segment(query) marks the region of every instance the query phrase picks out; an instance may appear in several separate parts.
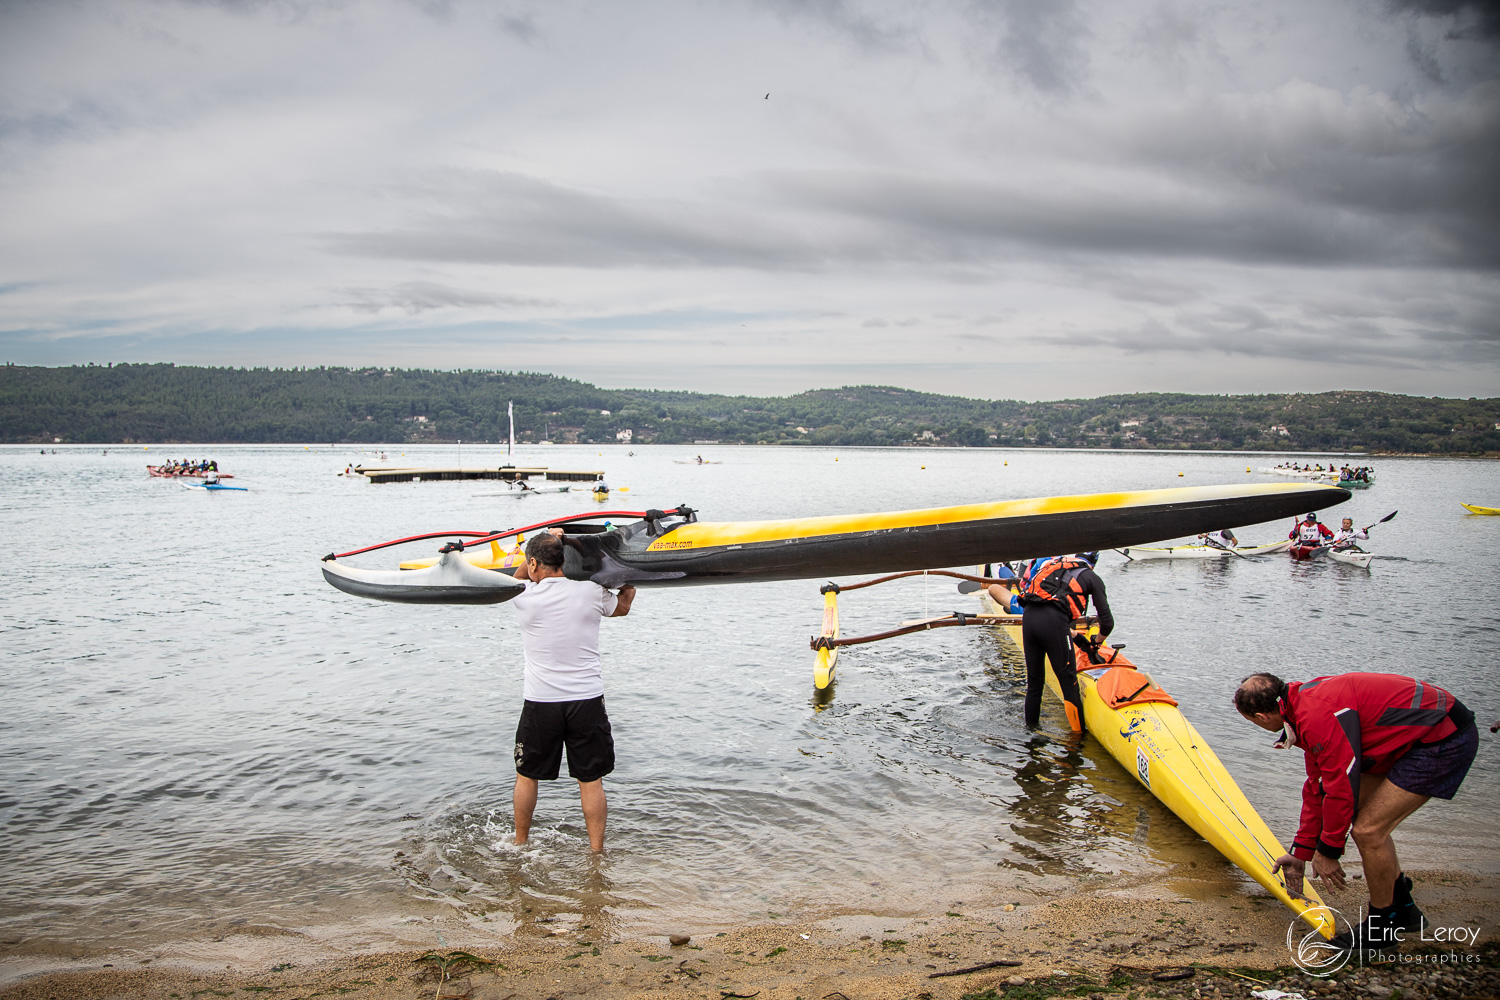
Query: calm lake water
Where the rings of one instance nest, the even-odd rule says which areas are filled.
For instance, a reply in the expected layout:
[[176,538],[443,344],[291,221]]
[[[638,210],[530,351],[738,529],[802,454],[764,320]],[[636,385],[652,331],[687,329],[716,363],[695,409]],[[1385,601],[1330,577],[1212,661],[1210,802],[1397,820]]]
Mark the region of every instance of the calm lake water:
[[[508,930],[554,914],[578,914],[628,930],[846,912],[917,913],[1064,884],[1181,876],[1183,891],[1244,891],[1250,885],[1094,745],[1074,746],[1049,695],[1039,732],[1022,726],[1017,650],[986,628],[943,630],[846,651],[832,703],[814,705],[809,640],[822,618],[818,581],[641,592],[631,616],[602,624],[608,700],[618,744],[606,858],[590,860],[572,783],[544,787],[532,845],[508,848],[513,730],[522,695],[518,629],[508,608],[413,607],[358,601],[322,583],[318,556],[424,530],[510,527],[595,506],[586,494],[502,498],[493,483],[370,485],[333,474],[370,455],[341,447],[109,448],[0,448],[0,543],[6,568],[0,615],[0,955],[78,954],[209,937],[236,923],[353,944],[441,943],[427,922],[458,913],[479,929]],[[1454,690],[1487,722],[1500,714],[1494,691],[1500,519],[1468,516],[1458,501],[1500,504],[1500,464],[1482,461],[1378,460],[1379,483],[1327,514],[1369,523],[1399,507],[1400,516],[1374,530],[1372,571],[1285,560],[1128,564],[1112,553],[1100,562],[1130,655],[1171,691],[1284,841],[1296,824],[1302,755],[1275,752],[1228,704],[1240,676],[1264,668],[1294,679],[1358,669],[1412,673]],[[625,509],[689,503],[708,521],[932,506],[1068,492],[1268,481],[1244,470],[1278,456],[922,450],[699,448],[533,448],[521,458],[557,468],[606,469]],[[1459,798],[1425,807],[1401,829],[1407,865],[1500,872],[1493,835],[1500,770],[1489,733]],[[846,634],[878,631],[920,614],[977,607],[948,583],[916,579],[848,595],[840,602]],[[203,494],[145,476],[146,460],[212,454],[250,493]],[[391,449],[392,463],[453,465],[455,448]],[[1247,544],[1284,537],[1289,523],[1239,530]],[[465,465],[500,464],[499,449],[464,448]],[[701,450],[724,464],[700,467],[674,463]],[[395,565],[387,552],[352,562]]]

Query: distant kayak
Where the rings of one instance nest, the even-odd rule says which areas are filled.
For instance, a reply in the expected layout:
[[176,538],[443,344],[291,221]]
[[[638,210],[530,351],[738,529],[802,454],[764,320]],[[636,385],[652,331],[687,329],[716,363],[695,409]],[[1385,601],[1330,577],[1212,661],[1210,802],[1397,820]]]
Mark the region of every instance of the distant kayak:
[[1358,479],[1337,479],[1337,486],[1348,489],[1367,489],[1372,485],[1371,481]]
[[1206,545],[1188,545],[1169,547],[1136,547],[1115,550],[1131,561],[1144,561],[1170,559],[1219,559],[1230,558],[1232,554],[1249,557],[1283,552],[1291,547],[1291,540],[1286,540],[1269,544],[1228,549]]
[[228,486],[215,483],[198,483],[180,482],[179,485],[186,489],[212,491],[248,491],[246,487]]
[[1373,558],[1373,554],[1355,547],[1341,549],[1331,548],[1327,551],[1328,558],[1334,561],[1364,569],[1368,569]]
[[723,462],[718,460],[713,461],[707,460],[700,461],[690,460],[674,460],[674,464],[701,465],[706,465],[723,464]]
[[1500,515],[1500,508],[1463,503],[1460,504],[1473,514],[1493,516]]
[[567,486],[549,486],[547,487],[536,487],[525,489],[516,488],[500,493],[481,494],[485,496],[498,496],[521,497],[530,495],[568,493],[571,488]]

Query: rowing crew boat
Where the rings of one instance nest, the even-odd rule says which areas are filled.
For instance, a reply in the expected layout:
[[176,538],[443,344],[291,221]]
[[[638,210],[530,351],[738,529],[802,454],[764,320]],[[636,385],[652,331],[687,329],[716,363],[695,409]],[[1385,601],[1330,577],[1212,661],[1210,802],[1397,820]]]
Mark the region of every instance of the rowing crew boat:
[[[1102,643],[1093,651],[1075,646],[1076,661],[1062,668],[1076,671],[1087,730],[1146,789],[1216,849],[1327,939],[1335,933],[1333,918],[1310,885],[1304,887],[1309,902],[1292,897],[1282,877],[1275,873],[1275,859],[1287,853],[1205,740],[1180,711],[1177,701],[1116,649]],[[996,622],[1012,642],[1021,647],[1020,617],[1002,616]],[[1002,611],[985,590],[980,593],[986,613],[1000,615]],[[1047,686],[1061,702],[1062,696],[1053,668],[1046,671]]]
[[[152,477],[167,478],[194,478],[201,479],[208,476],[210,472],[197,470],[187,471],[172,470],[165,466],[157,466],[147,465],[148,475]],[[221,479],[234,478],[233,474],[221,473],[216,473],[217,477]]]
[[1469,511],[1474,514],[1494,516],[1500,515],[1500,508],[1472,504],[1462,503],[1461,505]]
[[332,586],[358,596],[407,603],[501,603],[521,593],[522,586],[507,574],[479,569],[461,558],[463,542],[448,543],[433,566],[414,571],[371,570],[349,566],[337,560],[410,540],[472,536],[480,544],[551,525],[563,526],[565,543],[564,576],[614,588],[622,585],[671,586],[773,581],[928,569],[965,563],[977,549],[1002,562],[1071,551],[1135,545],[1147,540],[1291,517],[1348,500],[1349,492],[1325,485],[1281,484],[1199,487],[1027,499],[909,511],[746,522],[700,522],[692,509],[599,512],[593,516],[640,518],[607,531],[582,513],[503,532],[437,532],[323,557],[322,572]]
[[1291,540],[1232,549],[1209,545],[1188,545],[1168,547],[1134,547],[1116,550],[1130,561],[1143,561],[1173,559],[1223,559],[1233,555],[1248,557],[1284,552],[1291,547]]
[[1337,470],[1320,471],[1316,470],[1305,470],[1271,467],[1260,467],[1255,471],[1264,474],[1313,479],[1335,479],[1339,476]]

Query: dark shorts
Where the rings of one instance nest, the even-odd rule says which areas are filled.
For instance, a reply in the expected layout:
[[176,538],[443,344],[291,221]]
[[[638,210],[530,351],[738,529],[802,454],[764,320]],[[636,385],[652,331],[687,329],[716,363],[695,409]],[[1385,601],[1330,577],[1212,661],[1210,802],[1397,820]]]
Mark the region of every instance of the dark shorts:
[[1415,745],[1392,765],[1387,777],[1393,784],[1411,793],[1443,799],[1452,799],[1466,776],[1477,753],[1478,743],[1477,727],[1471,720],[1466,727],[1438,742]]
[[563,751],[566,746],[569,776],[585,783],[597,780],[612,772],[615,765],[614,744],[603,696],[591,699],[563,702],[545,702],[525,701],[517,728],[514,755],[517,773],[534,780],[553,780],[558,778]]

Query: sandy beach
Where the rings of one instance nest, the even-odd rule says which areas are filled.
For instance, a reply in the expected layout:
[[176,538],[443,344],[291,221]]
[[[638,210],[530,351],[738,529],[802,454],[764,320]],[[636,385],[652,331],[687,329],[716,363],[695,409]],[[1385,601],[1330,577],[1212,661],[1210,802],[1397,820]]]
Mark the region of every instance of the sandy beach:
[[[1349,968],[1331,980],[1297,974],[1286,946],[1289,912],[1264,895],[1221,893],[1193,899],[1180,882],[1091,889],[970,905],[954,900],[953,909],[925,916],[840,915],[810,922],[774,921],[725,929],[663,926],[650,933],[616,935],[573,914],[545,916],[488,938],[458,916],[432,920],[445,959],[463,951],[491,965],[454,960],[448,975],[422,952],[331,948],[310,936],[266,926],[243,925],[212,937],[146,953],[124,952],[74,962],[13,954],[4,961],[3,1000],[226,997],[344,997],[359,1000],[464,996],[477,1000],[542,1000],[567,997],[761,997],[767,1000],[864,1000],[990,998],[1033,1000],[1047,996],[1230,997],[1272,987],[1309,996],[1493,997],[1500,983],[1500,948],[1491,922],[1500,909],[1500,881],[1453,872],[1416,872],[1420,901],[1436,924],[1479,929],[1475,946],[1406,945],[1403,960],[1383,967]],[[1333,904],[1357,908],[1362,884],[1357,881]]]

